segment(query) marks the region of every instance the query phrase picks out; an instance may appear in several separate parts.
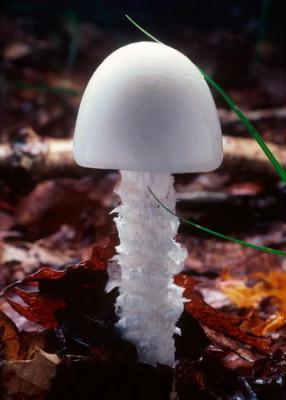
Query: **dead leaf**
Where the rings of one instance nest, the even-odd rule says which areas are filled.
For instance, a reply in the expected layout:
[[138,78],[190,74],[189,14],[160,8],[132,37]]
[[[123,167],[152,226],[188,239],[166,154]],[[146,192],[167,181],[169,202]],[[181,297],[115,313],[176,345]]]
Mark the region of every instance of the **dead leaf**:
[[[197,281],[188,275],[180,274],[175,277],[175,283],[185,289],[183,296],[191,301],[185,303],[185,310],[193,316],[203,327],[207,327],[206,334],[209,330],[219,334],[227,338],[224,341],[220,341],[223,349],[227,343],[231,343],[230,339],[239,343],[247,347],[247,352],[245,351],[245,356],[250,351],[258,352],[264,354],[270,354],[271,350],[270,346],[271,340],[252,335],[241,329],[241,324],[243,323],[243,319],[235,315],[218,310],[207,304],[203,299],[201,295],[195,288]],[[228,347],[235,352],[235,349],[234,345]]]
[[45,342],[45,336],[44,336],[42,331],[38,332],[31,332],[21,331],[20,334],[20,350],[18,358],[20,360],[30,360],[34,358],[36,354],[39,350],[40,349],[44,348]]
[[[247,329],[253,333],[260,335],[265,336],[273,332],[277,332],[286,322],[286,294],[285,290],[286,284],[286,271],[275,269],[269,272],[257,272],[241,277],[237,277],[227,274],[222,275],[218,283],[219,287],[235,306],[239,308],[244,308],[256,311],[249,314],[249,318],[242,326],[243,330]],[[262,302],[268,299],[272,302],[269,312],[263,312],[263,317],[259,311]]]
[[51,250],[44,246],[43,242],[41,246],[36,242],[32,244],[27,242],[12,243],[14,244],[2,243],[0,245],[0,264],[15,263],[21,263],[23,268],[28,272],[32,269],[32,264],[35,267],[40,264],[47,264],[56,266],[65,264],[73,259],[68,253],[65,254],[57,249]]
[[49,390],[51,380],[55,374],[58,363],[59,364],[60,360],[56,354],[51,354],[47,353],[42,350],[38,350],[33,360],[21,360],[5,362],[3,366],[4,370],[4,386],[8,395],[21,395],[26,397],[38,395]]
[[40,183],[20,202],[17,216],[18,224],[24,226],[33,239],[47,236],[53,234],[59,230],[63,224],[75,228],[78,236],[73,239],[78,241],[80,235],[84,235],[87,230],[96,232],[101,228],[110,231],[110,227],[112,223],[112,218],[108,213],[108,208],[112,207],[112,194],[113,188],[118,178],[118,175],[111,174],[98,181],[88,178],[84,178],[80,180],[72,179],[63,179],[51,180]]
[[30,285],[30,290],[25,290],[20,288],[17,283],[6,288],[3,295],[11,307],[18,313],[34,323],[41,325],[47,328],[52,328],[58,325],[54,314],[56,310],[64,307],[66,303],[61,299],[46,296],[41,294],[40,291],[34,290],[40,279],[58,279],[64,275],[65,271],[59,271],[49,268],[41,268],[37,273],[27,276],[22,283],[28,288]]
[[2,312],[0,312],[0,348],[3,349],[4,355],[4,360],[17,360],[20,350],[20,346],[19,333],[17,328],[15,324]]
[[28,275],[23,280],[9,286],[3,291],[3,297],[6,301],[15,311],[29,320],[46,328],[54,328],[58,326],[58,322],[55,315],[60,309],[64,309],[72,297],[76,297],[81,291],[89,287],[94,287],[96,291],[102,290],[102,297],[105,298],[104,290],[107,279],[107,268],[109,259],[112,258],[115,253],[116,240],[112,238],[106,242],[104,246],[95,246],[93,251],[91,260],[70,266],[61,270],[45,267],[39,269],[36,273]]
[[43,326],[47,328],[52,328],[57,326],[57,322],[55,318],[55,311],[60,309],[65,306],[65,301],[58,299],[54,299],[43,296],[41,296],[39,292],[31,293],[32,292],[27,292],[16,287],[14,293],[25,303],[21,304],[19,301],[15,301],[8,297],[8,302],[15,311],[24,316],[31,321],[35,323]]

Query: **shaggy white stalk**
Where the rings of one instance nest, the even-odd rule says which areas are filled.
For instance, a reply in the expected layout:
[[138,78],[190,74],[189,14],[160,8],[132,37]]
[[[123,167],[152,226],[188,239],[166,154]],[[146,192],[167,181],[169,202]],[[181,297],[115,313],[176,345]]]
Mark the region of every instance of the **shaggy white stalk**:
[[[173,284],[173,275],[181,270],[187,252],[174,241],[179,223],[178,219],[160,207],[148,190],[148,185],[165,205],[175,210],[175,195],[172,178],[169,173],[197,173],[212,171],[220,165],[223,157],[221,128],[212,95],[201,72],[185,55],[166,45],[150,42],[137,42],[121,47],[108,56],[96,69],[87,86],[82,99],[76,123],[74,141],[74,158],[79,165],[91,168],[116,169],[146,172],[122,172],[122,183],[119,191],[123,203],[117,210],[119,214],[116,220],[120,241],[117,258],[121,271],[122,278],[118,285],[120,292],[117,302],[118,324],[123,336],[137,346],[139,359],[144,362],[152,364],[160,363],[172,366],[174,362],[174,334],[177,322],[183,309],[182,290]],[[117,283],[111,277],[106,289]]]
[[117,254],[116,259],[121,267],[121,280],[119,286],[120,295],[117,300],[117,312],[120,319],[118,325],[124,338],[130,341],[136,345],[140,361],[154,365],[158,363],[173,366],[175,350],[173,334],[177,331],[176,324],[183,310],[184,299],[182,295],[183,290],[173,283],[173,276],[181,271],[187,254],[186,250],[174,241],[179,224],[179,220],[165,211],[155,200],[148,189],[148,185],[169,209],[175,210],[176,198],[173,185],[174,179],[169,173],[156,173],[121,171],[122,181],[118,190],[122,203],[116,210],[119,216],[115,219],[121,244],[117,247]]

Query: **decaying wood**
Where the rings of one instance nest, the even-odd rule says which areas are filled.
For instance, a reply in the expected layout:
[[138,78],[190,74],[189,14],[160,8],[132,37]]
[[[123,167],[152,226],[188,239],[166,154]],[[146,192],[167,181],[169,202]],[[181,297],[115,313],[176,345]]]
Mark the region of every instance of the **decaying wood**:
[[[273,167],[254,139],[224,136],[224,160],[222,168],[233,173],[237,176],[245,174],[245,175],[265,179],[279,179]],[[286,166],[286,149],[284,146],[283,148],[275,144],[267,142],[267,145],[276,157],[282,164],[285,169]]]
[[260,194],[256,195],[244,195],[232,194],[225,192],[195,191],[188,191],[184,192],[178,192],[176,198],[180,205],[180,209],[183,209],[195,211],[197,209],[201,210],[205,209],[208,210],[210,205],[214,211],[216,208],[220,209],[223,207],[234,209],[243,209],[247,208],[257,210],[271,210],[274,206],[277,210],[279,206],[283,207],[285,203],[285,196],[281,193],[275,195],[264,195]]
[[[74,162],[72,150],[72,139],[58,139],[38,136],[32,129],[28,128],[21,131],[19,135],[10,143],[0,144],[0,177],[5,180],[11,183],[15,182],[18,178],[38,181],[47,178],[62,176],[76,177],[86,175],[90,173],[94,174],[94,170],[79,167]],[[250,177],[261,177],[264,179],[277,179],[277,175],[261,150],[253,139],[224,136],[224,162],[221,168],[237,175],[247,174]],[[286,149],[278,146],[274,144],[268,143],[270,148],[276,156],[286,168]]]
[[64,139],[44,138],[39,136],[30,128],[25,128],[9,143],[0,145],[0,176],[8,179],[15,176],[18,172],[26,172],[32,175],[36,179],[42,179],[46,177],[51,177],[55,176],[68,175],[72,174],[73,176],[80,175],[80,169],[75,167],[75,165],[72,154],[72,141]]
[[[263,121],[263,122],[271,120],[280,121],[286,121],[286,107],[278,107],[276,108],[264,109],[260,110],[244,111],[244,115],[252,122],[255,123]],[[239,124],[243,126],[237,116],[234,112],[223,109],[218,109],[218,112],[221,123],[225,127],[229,126],[233,126],[235,124]]]

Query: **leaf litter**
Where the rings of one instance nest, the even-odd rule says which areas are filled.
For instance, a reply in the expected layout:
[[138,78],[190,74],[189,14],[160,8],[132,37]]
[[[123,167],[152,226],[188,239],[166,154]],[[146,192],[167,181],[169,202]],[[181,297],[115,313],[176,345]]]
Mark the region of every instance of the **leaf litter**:
[[[8,382],[28,398],[32,395],[41,398],[48,393],[48,398],[90,398],[94,396],[123,399],[135,398],[167,399],[172,389],[180,399],[211,398],[256,399],[249,394],[265,399],[270,390],[280,395],[285,389],[286,364],[282,349],[270,336],[255,332],[245,323],[247,319],[238,311],[248,305],[236,300],[237,312],[215,308],[205,302],[199,290],[199,283],[188,271],[175,277],[176,283],[185,288],[186,303],[184,312],[178,324],[182,332],[181,336],[176,337],[177,363],[175,370],[159,365],[155,368],[139,363],[134,346],[119,337],[114,327],[117,320],[114,305],[118,294],[116,288],[106,294],[105,289],[108,277],[107,269],[109,261],[114,254],[117,238],[113,237],[103,246],[96,246],[89,261],[56,269],[45,267],[6,288],[2,295],[2,303],[8,303],[16,312],[36,326],[34,333],[43,338],[41,345],[37,339],[28,360],[21,354],[21,335],[25,334],[17,329],[17,319],[13,321],[4,315],[1,330],[1,345],[4,363],[2,367],[5,378],[4,391],[13,399],[13,391]],[[284,275],[275,271],[266,275],[255,275],[256,281],[250,289],[257,298],[252,307],[258,306],[269,294],[285,299],[278,285]],[[238,293],[237,297],[233,294],[233,302],[241,295],[241,283],[236,287],[232,277],[221,275],[220,280],[223,290],[231,289],[230,293]],[[263,290],[257,286],[264,277]],[[38,374],[33,373],[35,367]]]

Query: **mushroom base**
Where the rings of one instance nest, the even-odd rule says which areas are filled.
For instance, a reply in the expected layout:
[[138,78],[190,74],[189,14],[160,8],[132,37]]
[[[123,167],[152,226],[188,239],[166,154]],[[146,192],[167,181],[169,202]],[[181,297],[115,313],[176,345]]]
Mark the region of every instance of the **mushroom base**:
[[137,346],[139,361],[154,365],[158,363],[173,366],[175,350],[173,333],[179,333],[176,324],[183,310],[184,299],[182,294],[183,290],[173,283],[173,276],[181,271],[187,254],[186,250],[174,240],[179,224],[178,218],[167,212],[158,204],[148,189],[148,186],[169,209],[175,210],[176,199],[174,187],[174,179],[171,174],[121,171],[122,181],[117,191],[121,197],[122,203],[115,211],[119,214],[115,219],[121,244],[117,248],[117,254],[116,259],[121,268],[121,277],[119,285],[119,294],[116,305],[119,321],[117,325],[123,337]]

